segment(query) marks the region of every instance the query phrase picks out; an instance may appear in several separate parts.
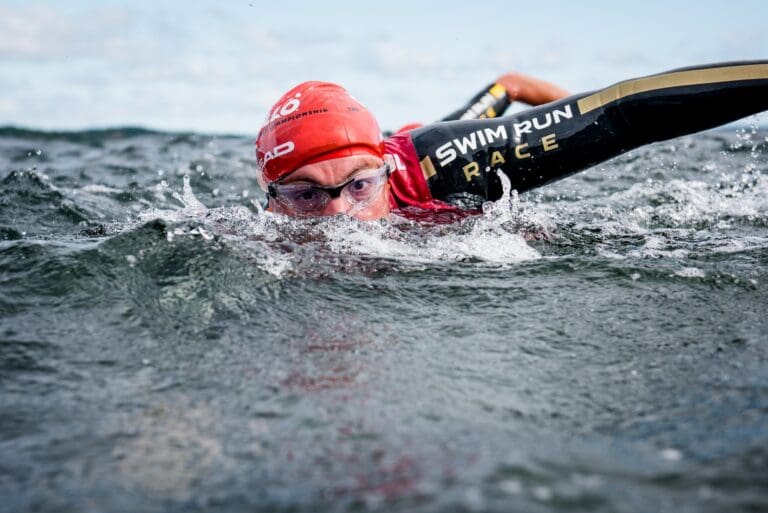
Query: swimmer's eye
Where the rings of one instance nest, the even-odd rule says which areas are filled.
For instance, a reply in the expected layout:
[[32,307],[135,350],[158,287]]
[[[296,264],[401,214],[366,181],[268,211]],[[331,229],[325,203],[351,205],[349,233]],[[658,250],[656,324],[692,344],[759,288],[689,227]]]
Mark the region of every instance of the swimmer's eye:
[[283,200],[301,210],[308,211],[320,208],[322,203],[324,203],[324,196],[328,195],[323,191],[310,186],[281,190],[281,196]]
[[363,201],[369,198],[371,194],[376,188],[375,186],[378,181],[374,178],[362,178],[352,181],[347,187],[347,189],[355,201]]

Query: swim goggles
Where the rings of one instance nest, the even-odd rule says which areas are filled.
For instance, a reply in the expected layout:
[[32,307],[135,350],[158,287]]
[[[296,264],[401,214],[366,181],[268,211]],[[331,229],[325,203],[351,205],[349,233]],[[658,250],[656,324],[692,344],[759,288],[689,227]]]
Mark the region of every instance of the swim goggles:
[[387,163],[378,168],[359,171],[344,182],[336,186],[326,187],[313,184],[300,182],[283,184],[279,182],[270,183],[267,189],[268,195],[296,212],[307,214],[320,212],[333,199],[341,197],[355,210],[362,208],[376,198],[385,185],[390,174],[390,168]]

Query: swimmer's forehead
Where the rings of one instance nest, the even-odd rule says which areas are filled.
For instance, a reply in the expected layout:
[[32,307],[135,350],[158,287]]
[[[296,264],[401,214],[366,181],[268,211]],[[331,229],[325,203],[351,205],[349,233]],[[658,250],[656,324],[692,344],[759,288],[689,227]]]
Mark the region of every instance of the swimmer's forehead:
[[353,175],[363,170],[379,168],[382,164],[382,160],[370,155],[356,155],[310,164],[299,168],[288,175],[280,182],[284,183],[305,182],[321,185],[335,185],[344,181]]

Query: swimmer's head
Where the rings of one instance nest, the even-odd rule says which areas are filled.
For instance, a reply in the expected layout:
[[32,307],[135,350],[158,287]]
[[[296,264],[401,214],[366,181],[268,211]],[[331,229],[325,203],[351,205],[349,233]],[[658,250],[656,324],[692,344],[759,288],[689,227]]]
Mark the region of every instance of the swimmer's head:
[[270,110],[256,140],[257,178],[259,184],[269,195],[270,210],[294,216],[324,216],[344,214],[367,220],[379,219],[389,214],[389,167],[384,164],[384,150],[382,134],[377,121],[369,111],[343,88],[333,83],[312,81],[300,84],[284,94]]
[[305,165],[348,156],[368,156],[381,160],[383,156],[383,139],[378,123],[371,113],[342,87],[333,83],[310,81],[298,85],[283,95],[271,108],[256,140],[257,176],[260,185],[266,190],[267,185],[284,177]]

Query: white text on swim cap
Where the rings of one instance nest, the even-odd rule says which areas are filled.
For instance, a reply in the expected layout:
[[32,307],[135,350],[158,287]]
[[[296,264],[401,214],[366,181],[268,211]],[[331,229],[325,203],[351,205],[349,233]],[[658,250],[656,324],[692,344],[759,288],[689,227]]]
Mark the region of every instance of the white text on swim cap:
[[278,157],[283,156],[291,152],[295,149],[295,145],[291,140],[286,142],[275,146],[272,150],[265,153],[263,163],[265,164],[271,160]]
[[272,115],[268,121],[270,123],[275,120],[283,116],[286,116],[294,112],[299,109],[300,105],[300,100],[298,99],[301,95],[301,93],[297,93],[294,98],[289,99],[285,103],[280,106],[275,108]]

